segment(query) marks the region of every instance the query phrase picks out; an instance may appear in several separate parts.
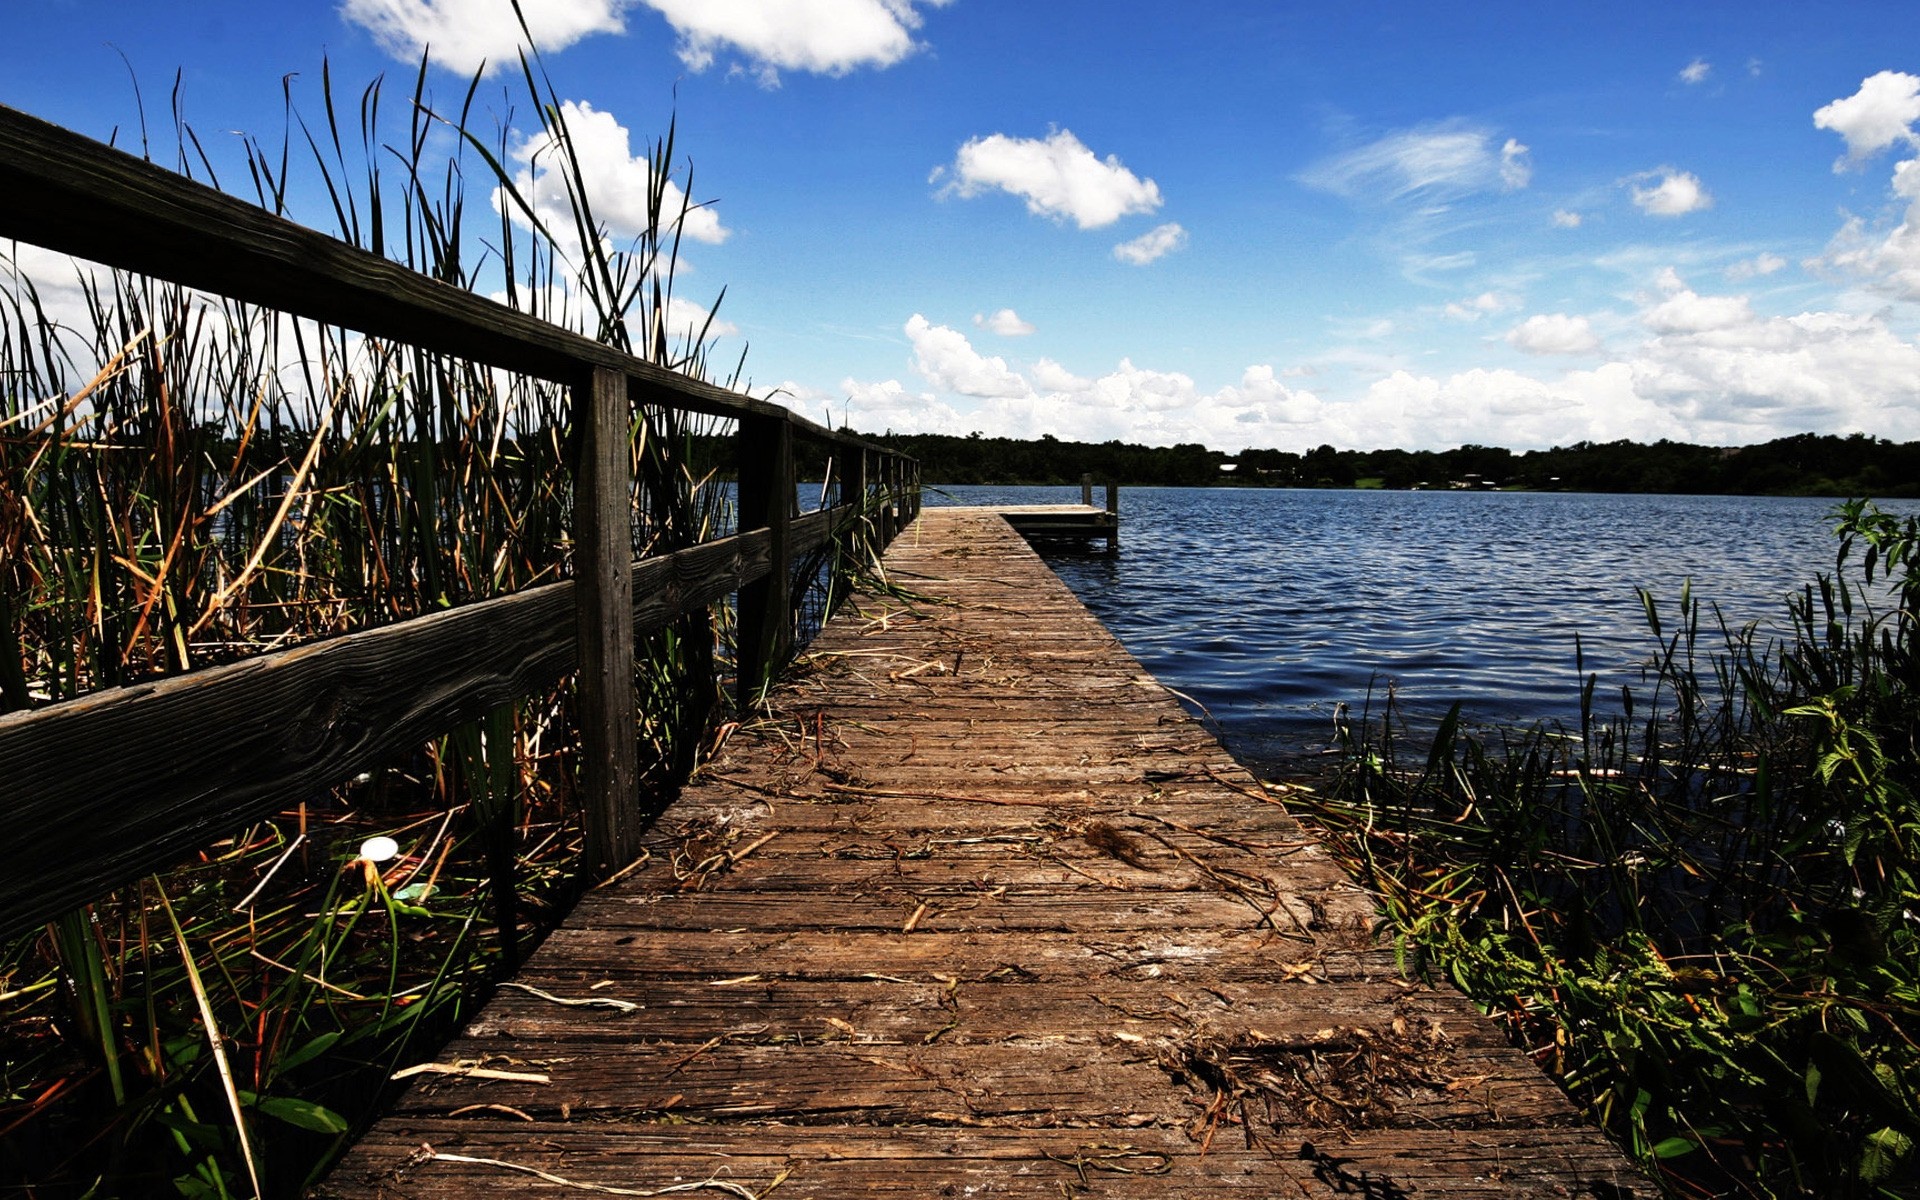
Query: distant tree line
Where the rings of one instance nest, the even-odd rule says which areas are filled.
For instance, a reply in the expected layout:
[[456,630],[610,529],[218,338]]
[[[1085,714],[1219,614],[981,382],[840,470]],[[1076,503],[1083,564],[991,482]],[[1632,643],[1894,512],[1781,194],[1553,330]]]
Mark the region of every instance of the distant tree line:
[[993,437],[887,433],[868,437],[919,459],[924,481],[933,484],[1073,484],[1084,475],[1125,485],[1430,488],[1672,493],[1920,496],[1920,442],[1895,443],[1861,434],[1843,436],[1800,434],[1746,447],[1712,447],[1665,440],[1644,444],[1624,440],[1604,443],[1582,442],[1546,450],[1520,452],[1472,444],[1445,451],[1339,450],[1328,444],[1303,452],[1251,448],[1235,456],[1192,443],[1156,448],[1116,441],[1097,443],[1068,442],[1047,435],[1035,441]]

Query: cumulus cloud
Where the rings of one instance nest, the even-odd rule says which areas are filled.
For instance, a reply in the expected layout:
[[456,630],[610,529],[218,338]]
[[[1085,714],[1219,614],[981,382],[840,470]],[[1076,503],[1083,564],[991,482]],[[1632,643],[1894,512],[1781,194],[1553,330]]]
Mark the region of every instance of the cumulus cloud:
[[1505,335],[1508,344],[1525,353],[1539,355],[1578,355],[1590,353],[1600,348],[1600,341],[1591,328],[1588,318],[1560,313],[1532,315]]
[[1177,223],[1168,223],[1159,226],[1138,237],[1114,246],[1113,253],[1115,258],[1130,265],[1144,266],[1168,254],[1184,248],[1189,240],[1185,229]]
[[[427,50],[435,64],[469,75],[484,66],[488,74],[515,62],[525,40],[510,0],[343,0],[340,11],[343,18],[368,30],[383,49],[404,60],[416,60]],[[629,0],[543,0],[522,7],[534,44],[544,51],[557,52],[593,34],[624,32],[623,12]]]
[[[1806,265],[1860,279],[1868,288],[1906,300],[1920,300],[1920,160],[1908,159],[1895,163],[1890,190],[1906,205],[1900,219],[1890,230],[1871,228],[1859,217],[1849,217],[1821,256]],[[1848,144],[1850,154],[1835,165],[1837,169],[1896,143],[1920,147],[1912,126],[1920,117],[1920,77],[1883,71],[1865,81],[1853,97],[1827,105],[1816,113],[1816,123],[1839,132]]]
[[1786,266],[1786,259],[1768,252],[1763,252],[1750,259],[1742,260],[1729,266],[1724,273],[1727,279],[1737,282],[1773,274]]
[[1498,142],[1493,131],[1461,121],[1450,121],[1396,132],[1312,166],[1301,178],[1310,185],[1351,199],[1383,194],[1399,199],[1418,194],[1442,196],[1523,188],[1531,181],[1529,149],[1512,137]]
[[[585,102],[565,101],[560,105],[579,161],[588,201],[603,235],[618,247],[646,229],[651,168],[644,150],[636,155],[631,148],[629,131],[608,112],[598,111]],[[578,242],[562,152],[552,137],[544,133],[523,140],[511,153],[518,167],[513,182],[547,230],[573,252],[578,250]],[[689,209],[683,219],[682,236],[699,243],[718,244],[730,235],[712,206],[702,206]],[[676,183],[665,183],[665,213],[678,214],[686,198]],[[518,218],[518,206],[499,188],[492,197],[496,210],[512,205]]]
[[1002,308],[989,315],[976,313],[972,320],[975,326],[1004,337],[1019,337],[1031,335],[1035,332],[1035,326],[1019,317],[1012,308]]
[[1702,333],[1748,325],[1756,319],[1746,296],[1703,296],[1683,287],[1641,314],[1643,323],[1656,334]]
[[946,326],[931,324],[922,314],[916,313],[905,323],[904,330],[913,348],[914,369],[937,388],[971,397],[1015,397],[1030,394],[1030,388],[1019,374],[1009,369],[1002,357],[981,355],[961,332]]
[[1683,82],[1689,85],[1697,85],[1703,83],[1710,77],[1712,70],[1711,64],[1702,58],[1697,57],[1678,72],[1678,78]]
[[1670,167],[1662,167],[1634,178],[1650,181],[1657,177],[1659,181],[1633,186],[1632,202],[1648,215],[1662,217],[1676,217],[1710,208],[1713,201],[1696,175]]
[[[1107,226],[1130,214],[1153,212],[1163,204],[1160,189],[1152,179],[1140,179],[1113,154],[1101,160],[1067,129],[1056,129],[1044,138],[1018,138],[999,133],[971,139],[961,147],[950,169],[951,178],[942,192],[970,198],[994,188],[1022,198],[1030,212],[1057,220],[1073,220],[1082,230]],[[936,180],[950,173],[947,167],[933,172]]]
[[1564,209],[1556,209],[1552,215],[1552,223],[1555,227],[1571,229],[1580,227],[1584,221],[1582,215],[1575,211]]
[[679,36],[678,56],[692,71],[705,71],[726,51],[740,54],[749,70],[770,86],[782,69],[838,76],[862,67],[888,68],[918,50],[913,34],[923,23],[915,3],[938,7],[947,0],[753,0],[643,0],[665,17]]
[[1814,126],[1839,133],[1846,143],[1848,153],[1834,162],[1835,172],[1859,167],[1869,158],[1897,142],[1911,146],[1920,145],[1911,127],[1920,116],[1920,76],[1887,70],[1866,78],[1854,94],[1831,102],[1814,112]]

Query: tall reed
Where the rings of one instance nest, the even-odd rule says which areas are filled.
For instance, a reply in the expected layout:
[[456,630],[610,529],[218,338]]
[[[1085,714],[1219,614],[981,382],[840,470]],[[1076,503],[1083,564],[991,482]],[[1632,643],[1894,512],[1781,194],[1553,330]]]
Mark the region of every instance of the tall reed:
[[1428,959],[1492,1012],[1676,1196],[1920,1196],[1920,756],[1920,523],[1856,501],[1836,510],[1837,562],[1788,602],[1783,637],[1725,625],[1683,591],[1674,620],[1642,594],[1655,651],[1639,689],[1624,689],[1611,716],[1588,676],[1579,729],[1469,734],[1456,706],[1425,745],[1409,742],[1394,699],[1348,734],[1344,769],[1326,795],[1295,788],[1294,805],[1326,832],[1380,901],[1404,952]]
[[[562,578],[569,570],[572,488],[569,396],[556,386],[122,273],[76,266],[51,279],[16,247],[0,265],[0,714],[487,598]],[[294,1195],[365,1117],[392,1070],[445,1033],[569,900],[579,846],[572,786],[572,690],[567,683],[498,710],[352,782],[226,839],[170,873],[133,885],[0,950],[0,1180],[35,1183],[46,1194]],[[576,229],[546,230],[505,166],[518,134],[505,116],[483,137],[478,79],[439,113],[422,60],[396,129],[378,81],[348,98],[323,69],[320,118],[309,124],[288,94],[289,123],[277,145],[247,140],[246,180],[263,208],[285,213],[309,174],[341,239],[458,287],[503,291],[508,302],[690,375],[708,374],[706,329],[674,333],[666,323],[686,206],[673,207],[674,132],[652,147],[647,229],[628,246],[613,246],[596,220],[558,93],[529,54],[519,76],[568,194]],[[640,405],[631,423],[636,553],[671,549],[712,536],[728,519],[723,488],[687,451],[726,425]],[[717,691],[714,621],[697,613],[639,647],[641,730],[657,791],[689,766]],[[501,198],[489,230],[474,229],[467,201],[476,187]],[[181,170],[212,172],[175,109]]]

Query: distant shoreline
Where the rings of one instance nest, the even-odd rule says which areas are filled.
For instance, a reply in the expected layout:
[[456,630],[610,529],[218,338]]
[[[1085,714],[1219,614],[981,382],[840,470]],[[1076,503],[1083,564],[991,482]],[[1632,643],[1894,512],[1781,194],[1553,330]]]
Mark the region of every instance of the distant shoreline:
[[1520,452],[1472,444],[1445,451],[1339,450],[1327,444],[1305,452],[1253,448],[1233,455],[1195,444],[1155,447],[1117,442],[1093,443],[966,436],[886,433],[866,437],[920,460],[922,477],[949,485],[1072,486],[1085,477],[1126,486],[1204,486],[1410,490],[1457,490],[1648,494],[1920,498],[1920,442],[1897,443],[1864,435],[1801,434],[1742,447],[1714,447],[1667,441],[1591,443]]

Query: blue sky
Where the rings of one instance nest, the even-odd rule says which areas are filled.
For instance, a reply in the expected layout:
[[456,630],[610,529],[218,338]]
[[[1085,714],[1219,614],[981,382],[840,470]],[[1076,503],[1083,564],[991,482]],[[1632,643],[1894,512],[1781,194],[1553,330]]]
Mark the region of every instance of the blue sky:
[[[1920,5],[1900,4],[1475,4],[918,0],[544,0],[528,10],[614,235],[645,170],[631,160],[676,117],[701,213],[686,242],[682,294],[708,305],[725,285],[720,360],[740,353],[755,391],[859,428],[1276,447],[1495,444],[1521,448],[1625,437],[1739,444],[1806,430],[1920,439],[1920,166]],[[386,71],[396,109],[422,42],[442,64],[431,84],[448,106],[480,60],[510,61],[518,32],[504,0],[355,0],[277,5],[47,0],[0,12],[0,101],[100,138],[137,124],[129,62],[156,126],[163,126],[176,70],[185,114],[232,184],[242,183],[233,129],[277,141],[286,74],[301,110],[317,118],[321,57],[350,92]],[[482,106],[532,119],[509,74],[483,85]],[[308,183],[296,213],[324,226],[328,210]]]

